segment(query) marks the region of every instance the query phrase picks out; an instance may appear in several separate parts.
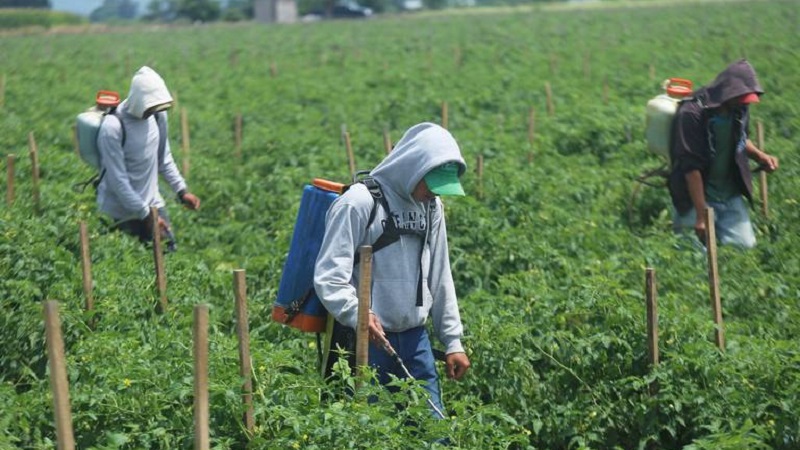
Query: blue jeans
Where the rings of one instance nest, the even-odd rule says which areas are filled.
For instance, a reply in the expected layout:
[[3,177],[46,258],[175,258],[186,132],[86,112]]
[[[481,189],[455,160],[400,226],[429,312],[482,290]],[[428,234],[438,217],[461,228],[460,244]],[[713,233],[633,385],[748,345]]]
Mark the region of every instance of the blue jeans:
[[[418,327],[402,332],[386,332],[386,336],[392,346],[398,354],[414,379],[424,381],[424,386],[435,406],[441,411],[443,410],[434,356],[429,338],[425,327]],[[391,381],[390,374],[402,379],[407,378],[401,366],[382,348],[377,346],[370,342],[369,347],[369,364],[377,370],[379,382],[384,385]],[[432,410],[432,414],[438,418],[439,416]]]
[[[722,244],[730,244],[748,249],[755,246],[756,240],[753,227],[749,217],[747,206],[742,196],[736,196],[724,202],[716,202],[708,201],[707,205],[714,209],[715,221],[715,230],[718,241]],[[682,233],[693,231],[696,218],[696,212],[693,208],[684,215],[679,215],[673,208],[673,227],[675,232]]]

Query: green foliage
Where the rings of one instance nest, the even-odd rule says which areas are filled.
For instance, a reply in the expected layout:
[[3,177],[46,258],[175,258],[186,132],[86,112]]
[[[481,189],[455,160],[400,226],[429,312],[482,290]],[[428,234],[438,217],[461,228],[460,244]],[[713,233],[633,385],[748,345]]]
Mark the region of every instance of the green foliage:
[[[167,32],[6,36],[0,49],[6,81],[0,124],[0,146],[15,157],[15,202],[0,209],[0,448],[54,448],[55,436],[41,301],[59,299],[76,440],[80,449],[188,449],[193,444],[192,309],[198,303],[210,304],[209,357],[211,439],[213,448],[441,448],[440,437],[462,449],[795,449],[800,447],[800,350],[799,183],[800,109],[797,105],[797,8],[793,2],[737,2],[734,8],[726,4],[659,5],[613,9],[540,8],[533,12],[457,15],[268,27],[251,25],[172,27]],[[383,158],[382,130],[396,141],[407,127],[422,121],[440,122],[442,100],[449,102],[448,124],[468,161],[467,198],[445,199],[451,260],[465,328],[464,343],[474,366],[462,381],[441,380],[447,420],[433,420],[418,383],[396,380],[397,394],[354,377],[342,366],[338,381],[327,383],[317,376],[316,339],[270,321],[270,316],[303,185],[315,176],[344,182],[350,175],[339,131],[346,123],[359,169],[371,168]],[[662,163],[644,149],[644,106],[665,77],[681,76],[702,85],[732,60],[745,54],[755,66],[767,94],[751,112],[764,124],[766,149],[780,158],[781,170],[769,177],[770,217],[751,212],[759,242],[753,251],[719,248],[720,287],[727,345],[724,354],[714,346],[705,257],[670,229],[667,191],[645,186],[627,213],[635,176]],[[92,192],[75,192],[71,185],[92,175],[74,153],[71,125],[100,88],[126,92],[133,72],[146,63],[160,72],[179,103],[170,115],[173,156],[182,164],[179,110],[187,110],[191,135],[189,184],[204,202],[198,213],[181,210],[163,186],[180,250],[166,256],[169,307],[158,315],[151,249],[106,228],[96,213]],[[246,268],[256,431],[249,441],[243,428],[231,270]],[[660,364],[651,368],[646,343],[644,268],[657,271]],[[83,311],[78,222],[86,221],[90,231],[95,312]],[[41,212],[34,211],[28,136],[34,131],[41,165]],[[231,129],[237,113],[243,116],[243,141],[238,154]],[[548,115],[545,82],[551,84],[555,114]],[[528,113],[535,111],[535,140],[528,142]],[[479,154],[483,159],[483,177],[474,171]],[[349,396],[358,381],[366,386]]]
[[84,23],[87,20],[78,15],[64,12],[57,12],[44,9],[0,9],[0,30],[7,29],[38,26],[48,28],[61,25],[71,25]]

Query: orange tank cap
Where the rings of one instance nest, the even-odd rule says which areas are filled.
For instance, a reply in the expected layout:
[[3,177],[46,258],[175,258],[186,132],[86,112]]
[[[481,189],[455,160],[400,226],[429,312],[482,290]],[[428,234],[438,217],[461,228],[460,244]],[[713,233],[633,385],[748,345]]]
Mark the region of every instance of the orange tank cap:
[[674,97],[685,97],[691,94],[692,92],[693,83],[689,80],[680,78],[670,78],[666,90],[667,94]]
[[312,185],[321,189],[339,194],[341,194],[344,188],[344,184],[340,183],[319,178],[314,178],[312,184]]
[[120,97],[117,92],[111,91],[100,90],[97,94],[96,99],[97,106],[104,107],[113,107],[117,106],[120,102]]

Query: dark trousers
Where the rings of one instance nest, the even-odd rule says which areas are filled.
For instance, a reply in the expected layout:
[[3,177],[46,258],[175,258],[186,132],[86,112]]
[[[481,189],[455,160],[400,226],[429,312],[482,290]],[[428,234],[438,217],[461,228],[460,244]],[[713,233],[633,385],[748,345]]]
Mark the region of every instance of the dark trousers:
[[[142,243],[150,243],[153,239],[151,226],[146,219],[140,220],[134,219],[117,223],[114,228],[119,230],[127,234],[137,237]],[[172,252],[177,250],[177,246],[176,241],[172,232],[162,230],[161,236],[162,242],[165,242],[167,250]],[[171,224],[165,208],[158,208],[158,214],[164,220],[171,230]]]

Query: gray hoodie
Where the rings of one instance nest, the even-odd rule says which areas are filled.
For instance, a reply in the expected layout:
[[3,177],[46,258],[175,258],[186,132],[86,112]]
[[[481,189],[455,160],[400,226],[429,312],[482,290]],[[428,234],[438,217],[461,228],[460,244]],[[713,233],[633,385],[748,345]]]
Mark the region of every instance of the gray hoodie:
[[[386,331],[399,332],[424,325],[430,313],[436,334],[448,353],[464,352],[461,342],[462,328],[450,266],[443,204],[439,198],[424,203],[414,200],[411,193],[427,172],[444,163],[453,162],[460,164],[460,175],[466,171],[466,165],[455,140],[446,129],[431,123],[422,123],[410,128],[396,145],[394,150],[370,173],[380,184],[394,217],[388,218],[386,211],[379,204],[372,224],[366,229],[374,200],[363,184],[354,185],[331,205],[326,218],[326,232],[316,263],[314,281],[316,292],[328,311],[342,324],[352,328],[356,326],[358,300],[356,291],[359,267],[354,265],[354,256],[360,245],[372,245],[383,232],[385,220],[394,220],[398,228],[415,233],[401,235],[399,240],[373,255],[371,308]],[[417,291],[421,264],[422,268],[422,306],[417,306]]]
[[[120,120],[108,117],[102,122],[98,135],[101,170],[105,171],[97,192],[97,199],[100,210],[118,221],[133,219],[145,219],[151,206],[160,208],[166,205],[158,190],[158,174],[162,173],[174,192],[186,189],[186,184],[179,172],[170,152],[169,140],[167,138],[163,161],[158,159],[159,128],[154,116],[143,119],[144,113],[147,109],[173,100],[163,80],[155,71],[145,66],[138,70],[133,77],[129,95],[116,109],[125,124],[125,145],[122,146],[122,130]],[[160,120],[167,120],[167,113],[160,113]]]

